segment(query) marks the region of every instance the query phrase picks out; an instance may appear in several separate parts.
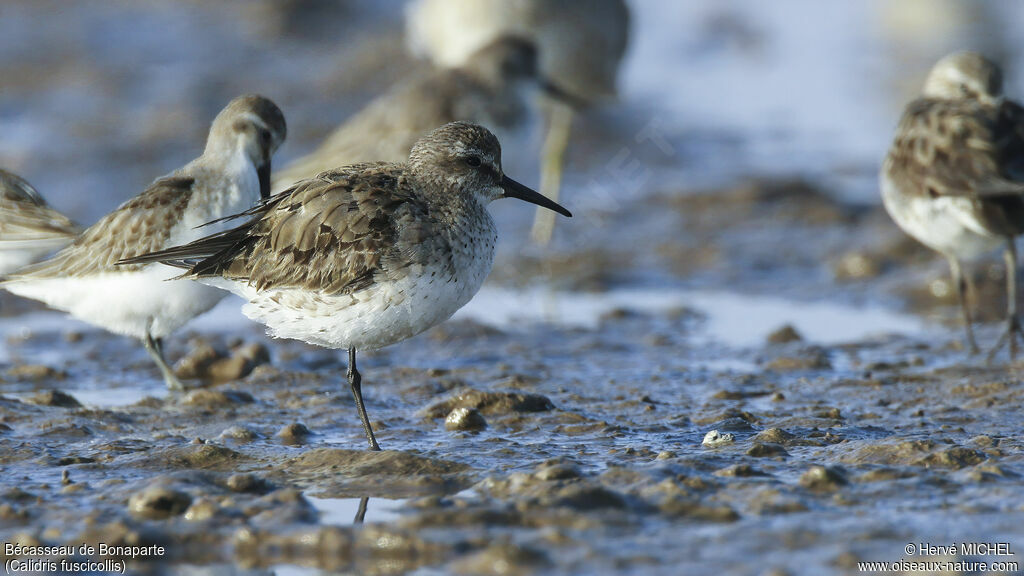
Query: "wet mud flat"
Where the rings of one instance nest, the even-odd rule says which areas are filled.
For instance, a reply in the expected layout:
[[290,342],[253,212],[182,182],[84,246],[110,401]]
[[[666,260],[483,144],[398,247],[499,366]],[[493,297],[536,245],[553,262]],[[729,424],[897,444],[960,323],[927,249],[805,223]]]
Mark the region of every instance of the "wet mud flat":
[[[714,567],[723,574],[856,573],[858,561],[935,560],[931,555],[905,555],[907,543],[1007,542],[1014,553],[1024,549],[1020,370],[1010,365],[965,361],[953,332],[940,336],[877,335],[838,344],[817,345],[784,328],[754,346],[734,347],[701,338],[713,312],[682,307],[649,313],[624,307],[607,312],[588,329],[532,322],[500,329],[470,320],[456,320],[364,360],[364,394],[384,452],[368,452],[343,376],[341,355],[291,342],[266,342],[256,326],[238,333],[178,339],[171,356],[188,355],[193,370],[219,366],[225,383],[206,382],[183,394],[170,394],[134,343],[93,330],[40,330],[9,337],[0,410],[0,541],[29,545],[160,546],[164,554],[126,560],[134,573],[220,572],[313,574],[328,571],[374,574],[433,573],[488,574],[679,574]],[[992,562],[1019,558],[955,554],[952,559]],[[366,496],[365,524],[352,522]]]
[[[384,453],[369,453],[343,376],[342,354],[268,339],[250,322],[201,319],[167,345],[196,389],[169,395],[141,347],[0,293],[0,543],[118,546],[132,573],[367,574],[856,574],[858,561],[1019,561],[1024,545],[1020,414],[1021,366],[967,358],[961,346],[955,295],[943,260],[905,237],[875,202],[855,204],[807,177],[743,178],[757,127],[722,128],[698,121],[670,135],[677,152],[672,157],[634,138],[651,119],[702,97],[686,68],[666,77],[665,58],[699,63],[715,55],[697,44],[639,52],[662,96],[650,111],[627,95],[615,110],[589,112],[575,127],[567,171],[567,203],[576,216],[557,231],[555,249],[543,252],[525,245],[531,211],[502,207],[500,257],[474,313],[362,360],[364,392]],[[11,2],[6,27],[4,111],[18,111],[10,160],[57,206],[86,224],[192,155],[211,111],[242,91],[269,91],[287,111],[290,135],[281,161],[303,154],[363,103],[416,67],[403,48],[397,11],[360,9],[357,3],[184,3],[172,9],[85,2],[67,5],[63,19],[39,16],[48,3]],[[637,193],[600,205],[588,198],[590,180],[609,180],[608,168],[624,143],[653,176]],[[1002,314],[1004,273],[995,257],[973,268],[980,319],[992,322]],[[1011,557],[938,549],[963,542],[1006,543]],[[836,164],[798,147],[785,164],[797,172]],[[737,183],[707,190],[678,189],[677,169],[690,178]],[[861,306],[932,322],[922,329],[866,314]],[[659,12],[663,28],[637,37],[692,38]],[[863,52],[828,54],[829,68],[847,72]],[[513,298],[516,306],[495,324],[486,316]],[[985,346],[995,341],[999,327],[991,324],[977,333]],[[874,181],[874,165],[856,168],[855,181]],[[842,312],[832,326],[819,326],[830,305]],[[742,304],[744,313],[723,328],[723,313]],[[180,43],[180,30],[200,31],[194,42]],[[906,552],[910,544],[932,544],[933,550]],[[848,145],[840,132],[824,148]],[[731,70],[727,59],[701,70]],[[840,166],[856,154],[838,147]],[[672,76],[689,84],[665,91]],[[1001,568],[960,573],[1012,573]]]

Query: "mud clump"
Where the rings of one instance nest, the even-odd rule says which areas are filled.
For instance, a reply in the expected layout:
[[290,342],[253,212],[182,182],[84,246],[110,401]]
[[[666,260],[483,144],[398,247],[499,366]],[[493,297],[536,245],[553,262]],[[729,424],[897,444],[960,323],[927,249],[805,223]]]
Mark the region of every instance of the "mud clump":
[[540,550],[526,545],[519,545],[506,541],[492,543],[482,550],[468,555],[454,562],[451,567],[454,574],[470,576],[528,576],[551,566],[551,561],[547,554]]
[[842,472],[835,468],[818,465],[814,465],[802,474],[799,481],[800,485],[812,491],[819,492],[831,492],[837,490],[849,483],[846,477]]
[[175,374],[181,379],[196,379],[216,383],[233,381],[247,377],[256,367],[270,363],[270,352],[263,343],[255,343],[237,346],[229,350],[219,349],[208,343],[199,343],[175,365]]
[[36,364],[19,364],[7,369],[4,373],[5,378],[17,381],[30,381],[34,382],[45,381],[64,380],[68,377],[66,372],[46,365]]
[[465,464],[394,451],[366,451],[335,448],[317,448],[308,451],[300,456],[286,460],[276,471],[286,480],[317,484],[319,493],[329,497],[380,495],[393,497],[455,491],[472,483],[471,468]]
[[294,445],[305,444],[312,433],[303,423],[291,423],[281,428],[275,435],[285,444]]
[[515,413],[527,413],[549,411],[555,408],[554,404],[544,395],[514,392],[488,392],[471,389],[458,393],[455,397],[433,404],[425,410],[426,417],[434,419],[444,418],[454,410],[458,408],[466,408],[473,409],[484,415],[505,415]]
[[250,403],[254,401],[253,396],[246,391],[225,390],[197,389],[189,392],[181,401],[183,404],[194,407],[207,408],[213,408],[224,407],[233,405]]
[[986,459],[985,455],[977,450],[956,446],[941,448],[934,441],[908,441],[895,444],[881,444],[864,446],[840,458],[845,462],[854,463],[872,462],[887,465],[898,465],[957,470],[979,464]]
[[790,324],[786,324],[771,332],[767,337],[767,343],[772,344],[783,344],[803,341],[802,335]]
[[137,463],[148,468],[165,469],[193,469],[216,470],[231,470],[240,463],[246,461],[248,457],[238,452],[226,447],[214,444],[201,442],[178,446],[174,446],[158,450],[146,451]]
[[82,406],[77,399],[70,395],[61,391],[53,390],[48,390],[34,395],[28,398],[27,402],[38,405],[66,408],[81,408]]
[[217,438],[234,440],[240,442],[250,442],[260,438],[260,434],[253,430],[247,427],[236,425],[224,429]]
[[458,407],[451,411],[445,419],[445,429],[451,431],[478,431],[486,428],[487,424],[484,418],[476,408]]
[[227,488],[234,492],[263,494],[269,492],[274,488],[273,484],[262,478],[250,473],[239,473],[231,475],[226,482]]
[[814,370],[831,370],[832,364],[828,352],[820,347],[809,347],[792,355],[777,357],[766,364],[765,369],[783,372]]
[[789,454],[784,447],[778,444],[770,443],[755,442],[746,452],[748,456],[760,458],[781,458],[788,457]]
[[184,513],[192,502],[192,498],[186,493],[163,486],[150,486],[133,494],[129,500],[129,509],[132,514],[145,518],[158,520],[180,515]]

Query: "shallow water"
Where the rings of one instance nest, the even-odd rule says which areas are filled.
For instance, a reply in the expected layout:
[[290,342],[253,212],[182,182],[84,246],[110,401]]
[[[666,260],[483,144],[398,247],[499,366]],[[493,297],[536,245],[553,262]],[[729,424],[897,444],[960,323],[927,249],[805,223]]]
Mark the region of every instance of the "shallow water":
[[[966,561],[1021,561],[1024,457],[1019,364],[966,357],[944,262],[904,238],[878,207],[874,175],[902,105],[934,58],[956,47],[980,46],[1006,60],[1009,94],[1023,94],[1024,11],[1009,3],[944,2],[914,14],[911,2],[664,2],[632,1],[636,31],[622,76],[622,100],[579,119],[563,197],[577,217],[559,224],[554,248],[543,252],[525,242],[532,210],[509,201],[493,205],[502,232],[498,258],[488,284],[453,320],[406,342],[360,357],[368,410],[384,452],[369,454],[344,377],[344,354],[266,338],[232,296],[167,342],[171,359],[238,359],[247,345],[264,345],[270,356],[224,382],[192,381],[189,393],[169,393],[140,345],[7,296],[0,300],[0,542],[162,544],[168,554],[131,563],[135,573],[243,574],[790,574],[857,573],[857,561],[933,558],[905,552],[909,543],[1005,542],[1013,555],[955,554]],[[0,163],[25,175],[57,206],[86,224],[196,153],[210,116],[237,92],[262,91],[282,105],[289,120],[289,139],[275,165],[309,150],[330,127],[415,64],[402,57],[398,3],[167,2],[14,2],[0,8]],[[1000,268],[985,261],[976,266],[979,318],[992,321],[1002,313]],[[460,407],[479,416],[450,431],[444,421]],[[979,341],[994,344],[1001,327],[990,322],[978,326]],[[669,147],[636,136],[651,126],[665,134]],[[710,431],[733,435],[731,443],[701,444]],[[637,171],[616,170],[622,152],[640,163]],[[312,17],[290,11],[291,5],[311,5]],[[353,521],[368,496],[364,523]]]
[[495,287],[482,289],[467,306],[457,312],[454,319],[469,319],[501,329],[509,329],[524,322],[533,323],[539,322],[594,330],[599,328],[604,316],[617,311],[631,311],[649,314],[663,314],[689,308],[705,317],[698,338],[736,348],[761,345],[769,334],[786,324],[792,325],[809,342],[831,344],[856,340],[892,332],[912,335],[924,332],[924,326],[919,318],[879,308],[845,306],[835,302],[803,302],[776,297],[668,288],[627,288],[598,293],[568,293],[539,288],[514,290]]

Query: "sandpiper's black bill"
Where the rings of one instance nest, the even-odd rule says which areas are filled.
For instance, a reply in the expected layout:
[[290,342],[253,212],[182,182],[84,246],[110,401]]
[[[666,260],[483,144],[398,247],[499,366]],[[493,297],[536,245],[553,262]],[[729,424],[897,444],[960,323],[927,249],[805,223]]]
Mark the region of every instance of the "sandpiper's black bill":
[[271,163],[269,160],[257,169],[259,180],[261,198],[265,199],[269,198],[271,190]]
[[505,193],[505,197],[516,198],[544,207],[568,217],[572,217],[572,214],[565,208],[541,194],[518,182],[506,176],[503,176],[501,185]]

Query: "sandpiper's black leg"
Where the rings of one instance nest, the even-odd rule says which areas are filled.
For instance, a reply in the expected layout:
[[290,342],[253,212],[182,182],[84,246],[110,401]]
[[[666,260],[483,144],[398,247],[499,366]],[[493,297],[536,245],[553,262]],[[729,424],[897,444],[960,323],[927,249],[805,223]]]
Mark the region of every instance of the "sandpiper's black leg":
[[1017,267],[1016,248],[1013,238],[1009,238],[1004,253],[1007,281],[1007,308],[1006,329],[995,346],[988,355],[988,361],[991,362],[995,355],[1005,342],[1009,341],[1009,351],[1011,360],[1014,360],[1017,352],[1017,335],[1024,337],[1024,333],[1017,315]]
[[147,329],[146,335],[143,341],[145,348],[160,370],[167,386],[170,390],[183,391],[185,388],[181,381],[176,377],[173,371],[167,363],[163,353],[163,343],[161,338],[153,338]]
[[362,524],[364,520],[367,509],[369,497],[363,496],[360,501],[355,517],[353,521],[354,524]]
[[356,367],[356,352],[355,348],[349,348],[349,356],[347,377],[354,397],[359,415],[371,450],[379,451],[380,448],[374,436],[364,404],[361,392],[361,376]]
[[962,270],[960,263],[955,257],[949,257],[949,263],[954,282],[956,286],[959,300],[962,310],[963,319],[965,327],[967,343],[971,354],[976,354],[980,352],[973,333],[972,320],[968,299],[968,281]]

